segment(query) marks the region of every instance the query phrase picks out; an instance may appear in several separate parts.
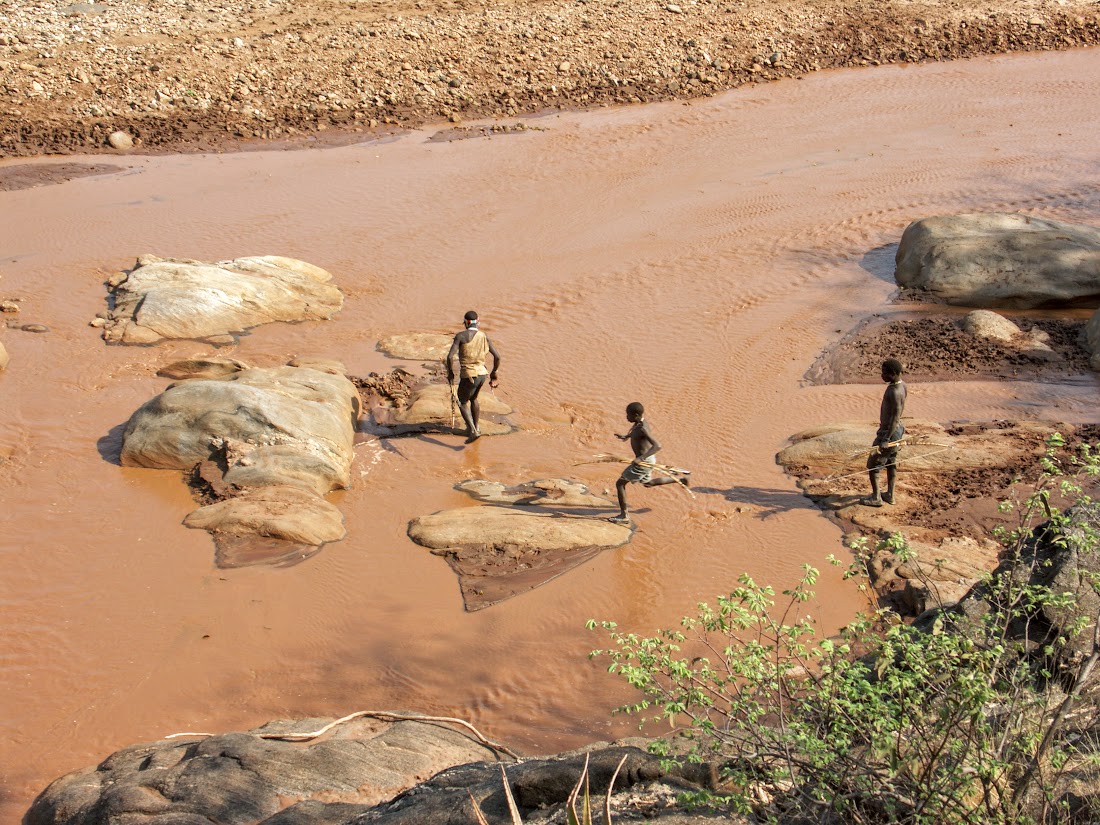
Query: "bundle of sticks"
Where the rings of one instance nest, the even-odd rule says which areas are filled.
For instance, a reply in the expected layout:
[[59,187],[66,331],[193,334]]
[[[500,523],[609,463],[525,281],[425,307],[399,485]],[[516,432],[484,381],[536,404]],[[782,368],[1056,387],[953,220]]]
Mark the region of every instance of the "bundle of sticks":
[[[628,464],[635,463],[635,460],[607,453],[601,453],[593,456],[590,460],[574,462],[574,466],[603,463],[609,463]],[[691,471],[687,469],[654,462],[644,462],[644,465],[652,468],[653,471],[668,477],[674,477],[690,475]],[[688,487],[681,485],[694,499],[694,494]],[[643,462],[636,462],[642,465]]]

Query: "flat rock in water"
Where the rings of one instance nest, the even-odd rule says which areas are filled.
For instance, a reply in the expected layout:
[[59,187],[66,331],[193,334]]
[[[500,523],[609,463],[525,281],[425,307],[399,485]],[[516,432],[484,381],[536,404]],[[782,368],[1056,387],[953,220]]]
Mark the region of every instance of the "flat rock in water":
[[903,288],[921,290],[946,303],[963,306],[1027,308],[1081,305],[1100,306],[1100,229],[1012,213],[988,213],[932,217],[912,222],[903,233],[896,256],[896,282]]
[[[402,434],[416,432],[464,432],[465,426],[456,407],[453,414],[455,425],[451,428],[452,414],[451,391],[447,384],[426,384],[412,393],[407,407],[393,411],[386,415],[376,414],[376,423],[392,430],[393,434]],[[486,384],[479,395],[481,419],[479,423],[482,436],[503,435],[514,431],[515,427],[509,423],[496,419],[513,413],[512,408],[498,399]]]
[[250,367],[245,363],[234,359],[194,358],[174,362],[157,371],[156,375],[176,380],[203,379],[216,380],[242,371]]
[[184,524],[189,527],[238,536],[245,535],[257,535],[282,541],[315,546],[341,540],[346,534],[342,515],[336,507],[315,494],[296,487],[271,485],[253,489],[248,489],[233,497],[199,508],[185,517]]
[[448,352],[455,336],[435,333],[408,333],[388,336],[380,340],[377,345],[378,350],[392,358],[425,361],[442,361]]
[[299,260],[277,256],[248,257],[215,263],[160,258],[148,255],[141,257],[133,270],[110,280],[114,303],[103,332],[104,339],[110,343],[147,344],[166,339],[213,339],[273,321],[327,320],[342,307],[343,297],[327,271]]
[[618,505],[606,498],[591,494],[585,485],[565,479],[555,478],[532,481],[510,487],[499,482],[480,479],[467,480],[456,485],[456,489],[467,493],[480,501],[497,504],[533,505],[561,508],[614,508]]
[[440,512],[416,518],[409,525],[408,534],[413,541],[445,557],[458,575],[466,609],[476,611],[537,587],[593,558],[603,550],[623,545],[632,538],[632,528],[607,522],[606,515],[581,516],[489,506],[480,506]]

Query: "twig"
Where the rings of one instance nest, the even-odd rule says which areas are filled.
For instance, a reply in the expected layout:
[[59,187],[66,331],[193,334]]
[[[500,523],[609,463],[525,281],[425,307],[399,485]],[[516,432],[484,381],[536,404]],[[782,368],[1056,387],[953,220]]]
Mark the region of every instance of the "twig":
[[[450,723],[466,728],[478,742],[495,751],[516,759],[520,758],[515,753],[506,747],[488,739],[469,723],[458,718],[417,715],[398,714],[382,711],[358,711],[331,722],[316,731],[304,733],[260,733],[255,735],[262,739],[292,741],[306,741],[323,735],[335,727],[359,717],[372,717],[392,721],[412,721]],[[203,736],[214,736],[214,733],[182,732],[169,735],[163,738],[170,739],[180,737]]]

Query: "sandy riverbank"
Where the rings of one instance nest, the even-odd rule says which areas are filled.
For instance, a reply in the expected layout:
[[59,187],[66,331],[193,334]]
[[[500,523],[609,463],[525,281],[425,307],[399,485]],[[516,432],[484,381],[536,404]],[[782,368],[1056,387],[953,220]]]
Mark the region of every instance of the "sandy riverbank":
[[177,0],[136,3],[0,2],[0,157],[110,150],[109,135],[124,131],[141,150],[212,150],[253,146],[258,141],[292,144],[341,141],[356,133],[483,117],[519,118],[550,110],[701,97],[734,87],[831,68],[924,62],[1006,52],[1060,49],[1100,43],[1100,6],[1088,0],[895,0],[871,4],[839,0],[552,0],[518,3],[507,0],[236,0],[211,4]]

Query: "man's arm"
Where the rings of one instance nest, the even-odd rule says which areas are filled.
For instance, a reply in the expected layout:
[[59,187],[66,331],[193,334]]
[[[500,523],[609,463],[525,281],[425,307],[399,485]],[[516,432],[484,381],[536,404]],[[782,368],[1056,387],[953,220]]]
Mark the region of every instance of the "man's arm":
[[490,354],[493,359],[493,366],[490,375],[490,386],[496,386],[498,381],[497,374],[501,361],[501,357],[490,339],[486,337]]
[[661,445],[653,436],[646,423],[643,420],[640,425],[640,434],[650,446],[640,454],[636,456],[636,461],[646,461],[650,459],[661,449]]
[[445,360],[448,382],[453,384],[454,372],[452,364],[454,358],[457,356],[459,348],[459,333],[455,337],[450,348]]
[[883,409],[880,421],[880,432],[884,434],[877,439],[878,443],[883,444],[888,443],[892,434],[896,431],[900,420],[904,401],[900,387],[891,384],[884,395]]

